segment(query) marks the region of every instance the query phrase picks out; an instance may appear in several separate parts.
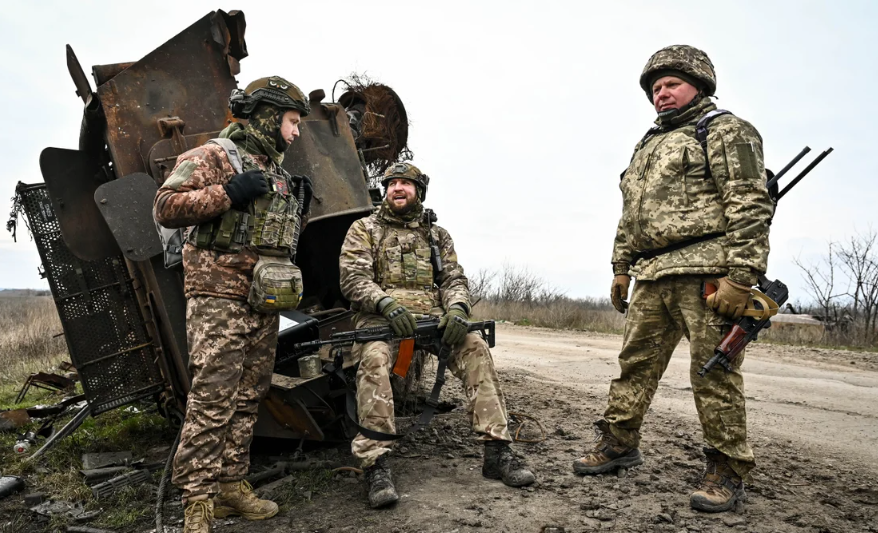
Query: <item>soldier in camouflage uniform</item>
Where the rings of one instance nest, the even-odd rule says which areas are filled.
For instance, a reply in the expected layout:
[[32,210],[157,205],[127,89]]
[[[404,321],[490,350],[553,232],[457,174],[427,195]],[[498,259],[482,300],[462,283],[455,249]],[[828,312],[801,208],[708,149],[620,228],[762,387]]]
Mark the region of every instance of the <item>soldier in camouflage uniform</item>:
[[[689,500],[694,509],[717,512],[731,509],[743,495],[743,480],[754,466],[754,455],[747,442],[745,401],[741,368],[743,354],[737,358],[732,373],[712,372],[702,379],[697,374],[751,297],[750,289],[767,267],[769,224],[774,208],[767,191],[761,137],[751,124],[731,114],[716,115],[709,124],[705,147],[696,138],[696,124],[716,107],[709,98],[717,89],[714,68],[706,54],[690,46],[670,46],[650,57],[639,82],[658,113],[655,127],[637,145],[629,166],[622,176],[623,210],[613,249],[612,301],[618,312],[625,312],[630,276],[636,277],[620,355],[621,377],[612,381],[604,419],[595,423],[600,439],[591,453],[573,463],[576,473],[595,474],[643,463],[638,447],[643,419],[675,347],[684,335],[689,339],[691,358],[690,378],[704,438],[707,467],[700,487]],[[718,291],[705,300],[701,293],[702,282],[710,280],[718,284]]]
[[209,143],[179,155],[176,165],[154,199],[155,220],[167,228],[187,227],[183,258],[187,304],[187,332],[192,380],[180,442],[174,461],[173,483],[181,489],[185,512],[184,533],[208,532],[213,516],[241,515],[252,520],[269,518],[279,511],[275,502],[257,499],[244,478],[249,469],[249,451],[258,404],[270,386],[278,332],[278,313],[256,313],[247,302],[258,254],[247,242],[236,251],[221,251],[215,242],[199,243],[194,236],[214,222],[234,212],[252,213],[255,200],[270,193],[269,172],[279,173],[284,150],[299,134],[298,123],[310,110],[306,96],[294,85],[278,77],[258,79],[243,92],[236,90],[230,100],[235,117],[250,118],[247,127],[234,121],[219,136],[233,141],[243,164],[243,173],[236,172],[226,150],[218,144]]
[[[428,224],[422,202],[426,195],[429,178],[409,163],[397,163],[387,170],[382,182],[387,193],[380,209],[369,217],[355,221],[347,233],[340,256],[340,280],[342,292],[352,302],[357,328],[389,324],[400,337],[411,336],[416,325],[414,314],[441,316],[440,327],[444,328],[443,342],[453,348],[447,365],[454,376],[462,380],[468,401],[468,411],[473,429],[485,444],[484,477],[501,480],[509,486],[522,486],[534,482],[534,475],[520,464],[511,450],[505,402],[487,343],[478,334],[470,333],[454,317],[468,319],[471,305],[467,279],[458,261],[451,237],[445,229]],[[395,433],[393,397],[389,374],[395,362],[398,343],[371,342],[354,346],[354,354],[360,361],[357,377],[357,405],[360,424],[367,429],[387,433]],[[376,440],[359,433],[352,443],[352,454],[361,461],[369,486],[369,501],[373,508],[388,505],[398,500],[386,458],[393,442]],[[433,272],[428,230],[440,251],[442,272]]]

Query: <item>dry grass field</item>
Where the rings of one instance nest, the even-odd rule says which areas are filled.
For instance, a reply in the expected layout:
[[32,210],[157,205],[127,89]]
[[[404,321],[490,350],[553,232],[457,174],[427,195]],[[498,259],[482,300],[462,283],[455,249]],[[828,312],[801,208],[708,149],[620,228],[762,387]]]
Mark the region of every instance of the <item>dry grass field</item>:
[[18,292],[6,296],[0,291],[0,368],[0,387],[18,386],[31,373],[50,369],[67,356],[67,350],[56,308],[51,297]]

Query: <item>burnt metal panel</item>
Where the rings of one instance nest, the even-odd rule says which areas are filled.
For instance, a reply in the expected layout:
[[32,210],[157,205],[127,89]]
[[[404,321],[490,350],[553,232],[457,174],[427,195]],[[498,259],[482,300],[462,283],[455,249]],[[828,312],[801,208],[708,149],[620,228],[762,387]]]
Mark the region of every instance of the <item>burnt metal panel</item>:
[[62,237],[58,218],[52,208],[45,184],[27,185],[21,184],[15,190],[20,196],[58,311],[72,361],[80,376],[85,394],[93,413],[97,414],[159,392],[164,388],[163,379],[155,361],[156,354],[151,340],[148,336],[124,258],[117,255],[94,261],[81,261],[70,251]]
[[110,181],[100,186],[94,194],[94,200],[113,234],[124,256],[133,261],[143,261],[162,253],[162,246],[155,225],[152,210],[153,203],[158,187],[150,175],[143,173],[136,173],[123,179]]
[[[243,46],[243,29],[238,22],[244,21],[221,12],[211,12],[134,64],[123,70],[97,88],[107,122],[107,142],[114,164],[117,177],[147,170],[141,152],[164,138],[157,120],[178,116],[185,124],[186,130],[196,132],[216,131],[225,127],[232,118],[227,103],[229,94],[236,86],[234,75],[238,60],[229,54],[240,53]],[[234,33],[226,24],[227,20],[234,21]],[[241,41],[232,43],[233,38]]]
[[293,175],[308,175],[314,183],[315,194],[311,206],[311,221],[353,211],[370,212],[372,205],[362,167],[344,109],[337,105],[313,102],[313,112],[300,124],[301,136],[286,150],[283,167]]
[[40,155],[40,166],[61,233],[68,248],[79,260],[94,261],[118,255],[120,251],[112,234],[92,198],[98,186],[106,180],[99,160],[86,152],[56,148],[45,148]]

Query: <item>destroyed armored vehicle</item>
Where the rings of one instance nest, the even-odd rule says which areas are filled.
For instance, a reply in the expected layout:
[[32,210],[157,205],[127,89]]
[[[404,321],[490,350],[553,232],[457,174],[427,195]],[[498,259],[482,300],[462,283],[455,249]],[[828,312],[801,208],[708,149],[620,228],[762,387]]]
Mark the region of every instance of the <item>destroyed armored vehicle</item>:
[[[19,184],[16,197],[34,238],[59,314],[72,361],[81,379],[88,405],[56,437],[64,437],[86,418],[146,398],[155,398],[162,413],[172,419],[183,413],[189,384],[182,271],[166,269],[152,213],[154,194],[173,168],[178,155],[215,137],[233,120],[227,103],[246,53],[244,12],[218,10],[208,14],[136,62],[93,66],[93,88],[70,46],[66,47],[68,68],[84,107],[78,149],[46,148],[39,159],[45,184]],[[310,219],[301,237],[297,256],[304,280],[304,297],[298,311],[283,313],[276,368],[268,395],[261,405],[256,435],[316,441],[350,439],[352,428],[344,416],[344,386],[322,372],[302,378],[291,346],[294,342],[328,337],[331,331],[350,329],[352,312],[339,290],[338,254],[351,222],[370,213],[380,192],[368,184],[392,162],[410,155],[406,147],[408,122],[402,102],[391,88],[356,77],[341,82],[345,92],[328,103],[323,89],[310,92],[311,112],[301,125],[301,137],[287,150],[283,166],[293,175],[310,175],[315,187]]]

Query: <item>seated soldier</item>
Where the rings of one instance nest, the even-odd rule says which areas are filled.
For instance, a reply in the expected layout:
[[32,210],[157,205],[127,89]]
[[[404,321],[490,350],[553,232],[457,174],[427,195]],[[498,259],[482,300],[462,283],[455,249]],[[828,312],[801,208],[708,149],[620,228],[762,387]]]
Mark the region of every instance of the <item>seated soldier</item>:
[[[443,342],[452,348],[448,363],[451,373],[463,381],[473,430],[485,444],[483,475],[515,487],[527,485],[534,481],[534,475],[522,466],[511,450],[505,402],[487,343],[480,335],[468,332],[465,322],[470,316],[470,296],[467,278],[458,262],[451,237],[445,229],[430,224],[422,204],[430,179],[410,163],[397,163],[384,174],[385,198],[379,210],[370,216],[354,222],[348,232],[340,256],[340,281],[342,292],[352,303],[357,328],[390,325],[399,337],[411,336],[416,325],[414,313],[441,317],[440,327],[444,328]],[[397,353],[386,341],[354,345],[354,354],[360,361],[357,377],[357,400],[359,421],[363,428],[387,434],[395,432],[393,395],[389,375]],[[352,442],[352,454],[361,461],[369,488],[369,503],[374,509],[398,501],[387,460],[393,441],[373,439],[360,432]],[[438,246],[442,269],[436,272],[431,261],[431,238]]]

